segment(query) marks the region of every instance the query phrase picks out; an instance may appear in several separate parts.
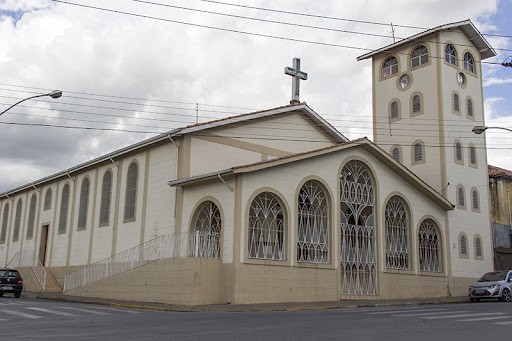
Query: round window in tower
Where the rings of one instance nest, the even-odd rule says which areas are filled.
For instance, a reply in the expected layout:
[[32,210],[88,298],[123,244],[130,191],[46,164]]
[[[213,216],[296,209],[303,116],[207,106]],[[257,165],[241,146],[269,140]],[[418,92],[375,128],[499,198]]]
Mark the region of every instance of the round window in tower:
[[466,76],[461,72],[459,72],[457,78],[459,85],[464,86],[466,83]]
[[411,76],[408,74],[403,74],[399,79],[399,86],[401,89],[405,89],[409,87],[411,84]]

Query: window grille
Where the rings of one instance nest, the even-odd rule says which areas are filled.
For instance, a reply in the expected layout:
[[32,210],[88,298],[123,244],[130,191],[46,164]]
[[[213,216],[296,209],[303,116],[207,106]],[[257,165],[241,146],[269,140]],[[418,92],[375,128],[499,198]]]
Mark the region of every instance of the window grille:
[[473,116],[473,104],[471,99],[468,99],[467,102],[467,115],[471,117]]
[[460,107],[459,98],[458,94],[453,94],[453,110],[456,112],[460,112]]
[[475,190],[473,190],[472,193],[472,199],[473,209],[475,210],[479,210],[479,199],[478,192]]
[[384,63],[382,69],[382,77],[385,77],[398,73],[398,60],[394,57],[389,57]]
[[449,44],[448,44],[445,49],[445,58],[446,62],[451,63],[449,64],[457,65],[456,56],[456,52],[453,46]]
[[282,207],[275,195],[267,192],[258,195],[251,204],[249,215],[249,258],[276,260],[285,260],[285,233],[284,229],[285,223]]
[[45,211],[51,209],[52,199],[52,190],[53,189],[49,188],[48,189],[46,192],[44,200],[44,209]]
[[436,223],[430,219],[425,219],[420,226],[418,236],[420,271],[431,272],[441,272],[441,247]]
[[412,100],[413,108],[413,113],[417,113],[421,112],[421,99],[419,95],[414,95]]
[[423,147],[421,143],[416,143],[414,146],[414,161],[417,162],[422,161],[423,159]]
[[391,119],[395,119],[399,117],[399,111],[398,102],[394,101],[391,104]]
[[126,186],[124,214],[124,221],[130,220],[135,220],[136,203],[137,191],[138,171],[138,167],[136,163],[132,162],[128,169],[127,175]]
[[460,207],[464,207],[465,206],[464,189],[461,187],[459,187],[458,190],[458,203]]
[[461,255],[467,255],[467,241],[465,235],[461,235],[460,240],[460,249]]
[[19,199],[17,203],[15,215],[14,227],[13,234],[13,242],[15,242],[19,240],[20,225],[21,223],[22,208],[23,204],[21,199]]
[[35,215],[37,199],[36,198],[36,194],[32,194],[29,207],[29,214],[27,228],[26,239],[31,239],[33,236],[34,227],[35,223]]
[[392,152],[392,156],[396,161],[400,162],[400,151],[398,147],[394,147],[396,148],[393,148]]
[[6,237],[7,228],[9,213],[9,204],[6,204],[3,211],[2,222],[1,230],[0,235],[0,243],[5,243]]
[[475,251],[476,257],[482,257],[482,253],[481,240],[478,236],[475,240]]
[[460,143],[458,141],[456,144],[456,157],[457,161],[462,161],[462,147]]
[[329,263],[329,207],[326,194],[319,182],[311,180],[305,183],[300,190],[298,197],[298,218],[297,241],[297,262],[322,263]]
[[474,62],[473,58],[471,54],[467,52],[464,56],[464,69],[468,71],[473,73],[474,71]]
[[194,225],[194,234],[193,239],[194,257],[215,258],[220,258],[221,228],[221,216],[218,208],[212,201],[207,201],[200,206]]
[[83,229],[86,228],[87,216],[88,207],[89,193],[90,183],[88,178],[84,178],[81,185],[81,189],[79,206],[78,221],[77,228]]
[[476,165],[476,148],[472,146],[470,148],[470,163],[474,165]]
[[378,295],[376,267],[376,234],[374,222],[375,189],[371,174],[366,165],[359,161],[351,161],[344,166],[340,175],[340,201],[341,253],[340,257],[341,265],[341,294],[370,295]]
[[102,188],[100,206],[100,210],[99,225],[106,225],[109,223],[110,211],[111,200],[112,182],[112,172],[108,170],[104,174],[102,184]]
[[420,46],[416,48],[412,51],[411,58],[411,66],[414,67],[427,63],[428,63],[428,49],[424,46]]
[[386,205],[385,214],[386,242],[386,268],[405,270],[409,269],[409,249],[408,244],[409,222],[405,207],[401,199],[395,196],[390,199]]
[[65,233],[66,231],[67,219],[68,214],[69,198],[69,185],[67,184],[66,183],[62,190],[60,209],[59,218],[58,233]]

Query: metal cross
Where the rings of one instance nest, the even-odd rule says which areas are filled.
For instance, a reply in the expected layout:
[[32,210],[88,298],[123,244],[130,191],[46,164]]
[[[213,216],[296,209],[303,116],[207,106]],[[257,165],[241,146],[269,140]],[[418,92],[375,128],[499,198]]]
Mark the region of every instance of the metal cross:
[[291,99],[290,104],[296,104],[300,103],[299,96],[299,84],[300,80],[307,80],[307,73],[300,71],[300,58],[293,58],[293,68],[285,67],[284,73],[293,77],[292,84],[292,95]]

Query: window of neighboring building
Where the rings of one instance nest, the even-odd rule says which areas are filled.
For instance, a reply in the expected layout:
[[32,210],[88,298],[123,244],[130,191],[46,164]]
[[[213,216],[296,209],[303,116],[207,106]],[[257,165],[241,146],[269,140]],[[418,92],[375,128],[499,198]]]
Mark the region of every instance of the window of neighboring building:
[[409,249],[408,245],[409,233],[409,221],[406,208],[404,202],[399,197],[395,196],[390,199],[386,205],[385,212],[386,245],[386,267],[391,269],[408,270],[409,268]]
[[392,150],[392,156],[397,162],[401,162],[400,153],[400,149],[398,147],[394,147]]
[[200,205],[197,211],[195,221],[194,219],[193,234],[193,251],[194,257],[215,258],[220,258],[221,244],[221,215],[217,205],[211,201],[206,201]]
[[472,100],[468,98],[467,101],[467,116],[472,117],[473,117],[473,104]]
[[35,223],[35,217],[37,202],[36,194],[34,192],[31,197],[29,208],[29,214],[27,228],[26,239],[30,239],[33,238],[34,227]]
[[52,201],[52,189],[50,188],[48,188],[45,195],[44,202],[44,206],[43,210],[49,210],[51,209]]
[[329,205],[326,193],[319,181],[311,180],[305,183],[299,191],[298,200],[298,216],[297,239],[297,261],[309,263],[329,263]]
[[87,218],[88,207],[89,193],[90,184],[89,180],[86,176],[82,181],[81,187],[79,207],[78,220],[77,228],[80,229],[84,229],[86,228]]
[[125,200],[124,219],[125,221],[134,220],[136,211],[137,188],[138,176],[138,166],[136,162],[132,162],[128,168],[126,186]]
[[462,186],[458,186],[457,191],[457,199],[458,207],[461,208],[465,208],[465,192],[463,187]]
[[428,63],[428,49],[424,46],[418,46],[418,47],[414,49],[411,55],[411,67],[415,67],[424,64]]
[[112,173],[109,169],[104,173],[103,178],[101,196],[100,206],[100,210],[99,225],[108,225],[109,221],[110,211],[111,200],[112,184]]
[[459,239],[460,252],[460,256],[464,258],[467,258],[468,254],[467,245],[467,238],[465,234],[461,233]]
[[454,93],[453,96],[453,111],[456,113],[460,113],[460,104],[459,95],[456,93]]
[[429,272],[441,272],[441,246],[439,234],[439,229],[436,223],[431,219],[425,219],[421,224],[419,229],[418,238],[419,259],[420,267],[420,271]]
[[398,59],[392,56],[386,59],[383,65],[382,70],[382,77],[387,77],[394,74],[398,73]]
[[456,52],[454,48],[451,44],[447,44],[445,48],[445,61],[450,64],[455,65],[457,65]]
[[464,56],[464,69],[470,72],[474,73],[474,60],[472,55],[468,52],[466,52]]
[[9,212],[9,204],[7,203],[4,207],[2,219],[2,222],[0,236],[0,244],[1,244],[5,243],[6,239],[7,226],[8,222]]
[[248,257],[256,259],[279,260],[284,260],[286,251],[285,248],[285,221],[284,214],[281,203],[275,195],[267,191],[256,196],[251,204],[249,212],[248,251]]
[[14,226],[13,233],[13,242],[15,242],[19,240],[20,227],[21,223],[22,213],[22,201],[20,198],[17,203],[15,214]]
[[479,203],[479,194],[477,190],[475,189],[473,189],[471,193],[472,201],[472,210],[474,211],[478,211],[480,210]]
[[62,190],[60,207],[59,218],[58,233],[65,233],[66,231],[68,214],[69,200],[70,189],[69,184],[65,184]]

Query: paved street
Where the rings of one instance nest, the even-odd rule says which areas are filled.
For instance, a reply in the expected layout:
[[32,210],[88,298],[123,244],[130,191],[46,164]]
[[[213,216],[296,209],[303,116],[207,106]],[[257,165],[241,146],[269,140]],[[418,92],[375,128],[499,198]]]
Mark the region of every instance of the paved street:
[[246,312],[176,312],[132,309],[100,305],[53,301],[29,298],[16,299],[5,296],[0,298],[0,322],[9,328],[2,329],[2,339],[75,340],[216,340],[344,340],[455,340],[498,339],[508,334],[512,325],[512,303],[488,302],[460,304],[418,305],[395,307],[352,308],[296,311]]

